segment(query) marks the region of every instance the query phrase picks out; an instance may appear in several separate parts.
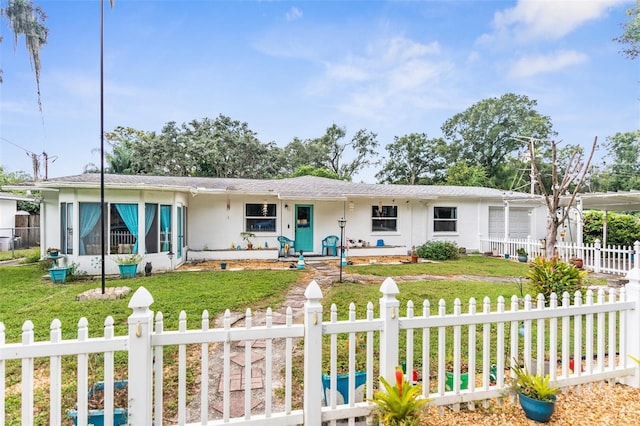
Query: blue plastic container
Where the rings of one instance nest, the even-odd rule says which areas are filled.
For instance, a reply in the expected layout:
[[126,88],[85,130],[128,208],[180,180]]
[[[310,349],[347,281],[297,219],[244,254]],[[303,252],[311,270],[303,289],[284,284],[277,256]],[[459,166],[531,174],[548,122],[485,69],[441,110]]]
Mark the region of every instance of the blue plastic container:
[[[90,409],[88,412],[88,423],[97,426],[104,426],[104,409]],[[126,425],[128,422],[128,415],[127,408],[114,408],[113,415],[113,422],[114,426]],[[94,392],[104,390],[104,382],[100,381],[95,383],[88,392],[88,396],[90,399]],[[128,380],[116,380],[114,383],[114,389],[122,389],[128,386]],[[77,425],[77,410],[70,410],[68,413],[68,417],[72,419],[75,425]]]

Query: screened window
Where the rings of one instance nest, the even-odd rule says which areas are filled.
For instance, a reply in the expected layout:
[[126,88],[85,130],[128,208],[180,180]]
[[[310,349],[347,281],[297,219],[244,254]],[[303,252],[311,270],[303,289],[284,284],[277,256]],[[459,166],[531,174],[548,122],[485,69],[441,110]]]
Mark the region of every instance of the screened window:
[[390,205],[386,206],[379,206],[375,205],[377,206],[372,206],[372,231],[377,232],[393,231],[397,231],[397,206]]
[[245,231],[250,232],[276,232],[276,204],[262,203],[264,204],[245,204]]
[[129,254],[138,252],[138,204],[125,204],[115,203],[110,205],[110,250],[111,254]]
[[434,232],[457,232],[457,207],[434,207]]
[[145,247],[146,253],[158,253],[159,249],[159,220],[158,205],[156,204],[147,203],[145,206]]
[[66,203],[62,202],[60,206],[60,233],[61,233],[60,237],[61,245],[60,249],[62,254],[73,254],[73,203]]
[[79,203],[79,226],[80,230],[79,241],[79,255],[97,255],[101,254],[101,250],[100,246],[101,242],[101,232],[100,234],[101,219],[102,211],[101,213],[100,203]]
[[172,233],[171,206],[169,205],[160,205],[160,224],[161,252],[168,252],[172,251]]

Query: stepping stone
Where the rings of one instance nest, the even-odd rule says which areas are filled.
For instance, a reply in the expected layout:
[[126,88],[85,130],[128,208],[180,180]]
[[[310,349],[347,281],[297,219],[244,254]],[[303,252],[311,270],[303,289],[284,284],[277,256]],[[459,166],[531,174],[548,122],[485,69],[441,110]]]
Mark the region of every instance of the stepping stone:
[[262,348],[262,349],[266,348],[266,340],[262,339],[258,340],[256,340],[252,346],[252,348],[257,348],[255,349]]
[[249,342],[251,348],[265,348],[266,346],[265,342],[262,338],[261,340],[250,341],[238,341],[237,343],[237,347],[240,348],[244,348],[247,344],[247,342]]
[[[230,392],[239,391],[244,391],[244,375],[245,369],[243,368],[242,370],[231,373],[230,378]],[[252,389],[260,389],[264,387],[263,374],[261,370],[251,370],[252,376],[250,385]],[[224,382],[222,374],[219,377],[219,383],[218,392],[224,392]]]
[[283,307],[287,307],[289,306],[293,308],[291,309],[296,309],[303,308],[305,303],[305,301],[303,300],[292,300],[285,302],[283,305]]
[[286,315],[283,313],[279,312],[275,312],[273,313],[272,322],[274,324],[286,324]]
[[[235,355],[229,360],[234,363],[238,365],[238,366],[245,367],[245,357],[244,353],[239,353]],[[252,364],[265,358],[265,356],[261,354],[259,354],[252,352],[251,355],[251,362]]]
[[[242,417],[244,414],[244,410],[245,398],[243,393],[234,393],[230,395],[230,418]],[[251,400],[251,410],[255,409],[262,401],[253,397]],[[214,409],[223,415],[223,402],[214,405]]]

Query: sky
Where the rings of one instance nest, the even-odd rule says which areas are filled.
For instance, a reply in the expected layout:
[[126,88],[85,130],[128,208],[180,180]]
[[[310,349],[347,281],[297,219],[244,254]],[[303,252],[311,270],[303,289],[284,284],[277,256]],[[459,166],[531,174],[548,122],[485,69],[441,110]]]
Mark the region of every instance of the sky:
[[[104,129],[111,132],[117,125],[158,133],[167,122],[181,123],[224,115],[248,124],[262,143],[274,142],[282,148],[297,137],[303,140],[319,137],[334,123],[345,128],[349,140],[360,128],[377,133],[382,159],[387,151],[383,148],[397,137],[412,133],[425,133],[431,138],[441,136],[442,123],[484,99],[515,93],[537,101],[537,112],[550,116],[559,141],[587,146],[598,136],[601,158],[606,137],[640,128],[640,62],[624,58],[614,38],[620,35],[632,0],[406,1],[256,1],[116,0],[113,9],[104,1]],[[44,152],[48,157],[48,178],[80,174],[88,163],[100,164],[100,4],[99,0],[35,1],[47,14],[48,42],[41,50],[41,87],[43,111],[39,112],[34,75],[22,37],[14,49],[13,37],[3,18],[1,28],[0,57],[4,83],[0,85],[0,163],[8,172],[33,172],[31,152],[41,157],[41,178],[45,175]],[[375,182],[376,166],[355,175],[354,181]]]

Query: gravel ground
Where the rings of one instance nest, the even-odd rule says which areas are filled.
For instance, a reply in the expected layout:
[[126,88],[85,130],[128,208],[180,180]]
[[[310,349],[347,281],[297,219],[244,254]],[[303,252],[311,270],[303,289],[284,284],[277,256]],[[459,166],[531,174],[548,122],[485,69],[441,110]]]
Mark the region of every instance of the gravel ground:
[[[622,384],[610,385],[601,385],[594,384],[589,387],[584,385],[580,391],[574,390],[559,394],[554,413],[548,425],[596,425],[600,426],[609,425],[640,425],[640,390]],[[488,408],[477,407],[473,412],[463,408],[457,413],[446,407],[432,407],[428,409],[427,424],[432,425],[537,425],[538,423],[526,418],[518,402],[512,403],[509,398],[505,398],[505,402],[501,406],[494,400]]]

